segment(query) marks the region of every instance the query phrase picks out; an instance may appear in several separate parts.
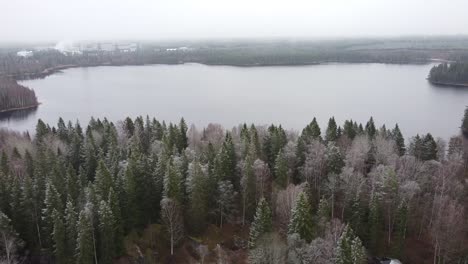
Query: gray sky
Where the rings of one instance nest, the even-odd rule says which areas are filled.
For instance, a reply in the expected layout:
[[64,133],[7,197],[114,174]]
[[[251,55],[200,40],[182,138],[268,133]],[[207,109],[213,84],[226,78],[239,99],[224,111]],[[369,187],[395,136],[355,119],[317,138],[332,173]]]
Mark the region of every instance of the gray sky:
[[276,0],[39,0],[0,0],[0,41],[36,41],[128,39],[146,39],[150,40],[167,39],[261,37],[339,37],[417,35],[441,35],[468,34],[468,0]]

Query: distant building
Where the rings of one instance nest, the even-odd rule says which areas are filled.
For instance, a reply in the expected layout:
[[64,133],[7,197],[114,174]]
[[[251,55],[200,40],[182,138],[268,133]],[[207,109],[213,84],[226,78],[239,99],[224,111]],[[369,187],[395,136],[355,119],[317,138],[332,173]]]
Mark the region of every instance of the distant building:
[[33,51],[29,51],[23,50],[24,51],[19,51],[17,52],[17,56],[27,58],[33,56],[34,52],[33,54]]
[[122,43],[117,45],[117,49],[121,52],[133,52],[137,51],[138,47],[138,44],[136,43]]

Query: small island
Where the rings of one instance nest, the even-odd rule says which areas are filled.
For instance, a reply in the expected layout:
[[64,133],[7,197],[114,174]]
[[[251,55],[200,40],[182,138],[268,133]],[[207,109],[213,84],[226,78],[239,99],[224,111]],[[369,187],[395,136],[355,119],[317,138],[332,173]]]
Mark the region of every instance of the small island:
[[442,63],[432,68],[429,74],[428,80],[432,83],[437,85],[452,86],[464,87],[468,87],[468,64],[464,63]]
[[37,107],[39,104],[34,90],[19,84],[14,80],[9,78],[0,78],[0,113],[26,109]]

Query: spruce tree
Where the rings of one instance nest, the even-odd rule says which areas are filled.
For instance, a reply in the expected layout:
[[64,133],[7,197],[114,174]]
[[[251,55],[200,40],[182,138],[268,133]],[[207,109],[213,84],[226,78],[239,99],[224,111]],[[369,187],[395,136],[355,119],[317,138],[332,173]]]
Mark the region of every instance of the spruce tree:
[[329,119],[328,126],[326,132],[325,142],[336,141],[338,138],[337,129],[337,125],[335,120],[333,116],[332,118]]
[[404,138],[399,128],[398,124],[396,124],[391,134],[392,134],[392,139],[395,141],[397,149],[397,154],[398,152],[399,156],[403,156],[405,154],[406,150],[404,140]]
[[44,201],[45,207],[42,211],[42,219],[44,223],[44,227],[43,230],[45,235],[43,243],[44,242],[46,247],[50,247],[53,240],[52,234],[54,227],[54,222],[53,214],[54,210],[59,212],[63,212],[63,206],[62,201],[60,195],[57,190],[53,184],[49,182],[46,188],[45,203]]
[[92,220],[92,214],[87,206],[86,208],[82,210],[79,216],[79,219],[77,227],[78,233],[77,240],[76,244],[77,244],[76,252],[77,264],[86,264],[95,263],[96,258],[95,253],[95,240],[93,227]]
[[66,247],[66,232],[64,222],[63,224],[62,214],[60,213],[55,209],[54,208],[52,217],[54,221],[52,236],[53,240],[53,250],[56,262],[59,263],[65,263],[68,259],[68,257]]
[[373,139],[375,136],[377,131],[374,122],[373,117],[370,117],[370,120],[366,123],[365,130],[369,138]]
[[232,183],[228,181],[222,181],[218,183],[216,202],[217,200],[217,209],[219,216],[220,229],[223,227],[223,223],[234,215],[235,215],[237,211],[236,208],[236,204],[237,192],[235,192]]
[[275,182],[282,188],[286,188],[287,185],[289,180],[288,179],[288,166],[286,158],[282,149],[277,155],[276,157],[274,170]]
[[255,248],[257,240],[263,235],[272,231],[272,213],[270,208],[265,198],[261,198],[257,206],[256,213],[254,219],[250,228],[250,235],[248,244],[249,248]]
[[78,216],[74,205],[70,197],[69,197],[66,204],[65,213],[65,222],[66,240],[65,244],[66,250],[66,255],[69,257],[66,263],[75,264],[76,260],[75,258],[75,254],[77,238],[77,230]]
[[428,133],[422,140],[422,155],[421,159],[426,161],[429,160],[436,160],[437,158],[437,144],[434,139],[430,133]]
[[336,264],[363,264],[367,263],[367,258],[365,249],[362,245],[361,241],[354,233],[351,227],[348,224],[343,231],[338,242],[336,250]]
[[187,187],[189,195],[189,213],[191,221],[190,222],[192,228],[195,233],[200,233],[203,231],[206,224],[206,218],[208,214],[208,203],[206,189],[207,191],[208,183],[207,178],[203,171],[202,167],[197,161],[191,164],[189,171],[189,179],[187,182]]
[[339,148],[336,144],[335,142],[328,142],[326,150],[326,165],[327,171],[328,173],[339,174],[341,173],[341,171],[345,164],[343,156]]
[[256,188],[256,180],[253,167],[254,161],[250,153],[246,158],[244,162],[243,172],[243,176],[241,180],[242,192],[242,214],[243,224],[245,224],[245,220],[250,220],[254,214],[255,210]]
[[124,234],[123,227],[122,212],[120,204],[117,193],[111,188],[109,191],[109,194],[107,202],[114,217],[114,223],[115,253],[116,255],[120,255],[124,254],[124,245],[123,247]]
[[95,180],[94,182],[96,187],[95,187],[97,195],[98,195],[102,198],[107,198],[109,193],[109,189],[114,187],[113,180],[112,176],[109,170],[105,164],[103,160],[99,160],[96,172]]
[[312,211],[311,206],[306,194],[303,192],[301,192],[298,197],[295,205],[293,209],[292,209],[290,222],[288,228],[288,233],[291,234],[295,234],[295,233],[299,234],[300,238],[303,239],[309,243],[313,238],[313,232],[314,232],[313,228]]
[[184,202],[183,201],[182,178],[182,176],[179,170],[179,169],[174,163],[173,159],[170,159],[167,164],[166,169],[164,180],[164,195],[165,197],[173,199],[180,203]]
[[100,202],[98,213],[99,219],[98,231],[99,229],[99,263],[109,264],[113,263],[113,259],[115,255],[116,250],[115,243],[116,243],[115,238],[115,219],[112,213],[111,209],[107,203],[104,200]]

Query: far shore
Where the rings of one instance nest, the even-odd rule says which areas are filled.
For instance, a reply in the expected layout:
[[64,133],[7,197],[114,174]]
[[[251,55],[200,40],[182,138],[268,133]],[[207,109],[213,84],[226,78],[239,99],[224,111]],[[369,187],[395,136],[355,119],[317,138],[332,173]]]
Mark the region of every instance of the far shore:
[[440,82],[432,81],[428,79],[429,82],[434,85],[441,86],[459,87],[468,87],[468,83],[456,83],[444,82]]
[[42,103],[38,103],[33,105],[27,106],[14,108],[4,109],[5,110],[0,110],[0,113],[5,113],[28,109],[36,108]]

